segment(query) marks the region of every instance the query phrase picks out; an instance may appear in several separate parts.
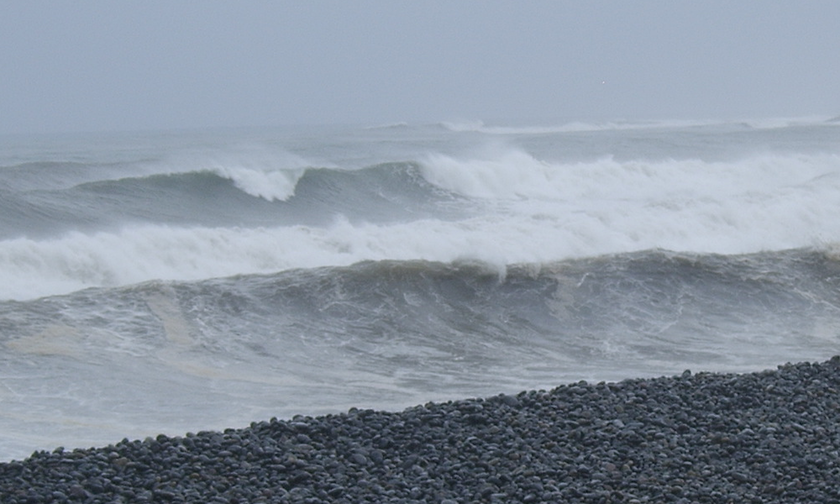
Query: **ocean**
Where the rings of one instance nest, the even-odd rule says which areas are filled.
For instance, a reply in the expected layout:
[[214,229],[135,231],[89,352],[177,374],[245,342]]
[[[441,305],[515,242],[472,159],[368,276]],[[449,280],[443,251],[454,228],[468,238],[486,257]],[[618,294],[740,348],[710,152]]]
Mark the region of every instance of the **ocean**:
[[23,459],[36,450],[107,445],[121,439],[247,426],[251,421],[347,411],[351,407],[396,411],[417,404],[550,388],[575,381],[609,381],[701,371],[749,372],[788,362],[826,360],[840,351],[840,122],[822,117],[752,121],[632,121],[551,125],[463,123],[409,124],[0,137],[0,460]]

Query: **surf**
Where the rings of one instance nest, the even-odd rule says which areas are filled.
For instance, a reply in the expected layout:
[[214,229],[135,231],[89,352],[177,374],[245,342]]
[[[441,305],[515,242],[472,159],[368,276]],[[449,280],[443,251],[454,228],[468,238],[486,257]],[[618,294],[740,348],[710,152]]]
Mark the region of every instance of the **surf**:
[[551,387],[560,381],[601,380],[679,373],[688,368],[725,371],[761,369],[789,360],[822,360],[836,354],[840,315],[838,258],[840,190],[839,128],[818,122],[752,124],[738,122],[564,131],[501,125],[511,129],[454,131],[438,125],[401,124],[392,128],[340,127],[238,132],[196,132],[31,140],[0,151],[0,387],[0,457],[24,456],[41,447],[105,444],[121,438],[243,425],[256,418],[337,412],[353,407],[392,409],[426,402]]

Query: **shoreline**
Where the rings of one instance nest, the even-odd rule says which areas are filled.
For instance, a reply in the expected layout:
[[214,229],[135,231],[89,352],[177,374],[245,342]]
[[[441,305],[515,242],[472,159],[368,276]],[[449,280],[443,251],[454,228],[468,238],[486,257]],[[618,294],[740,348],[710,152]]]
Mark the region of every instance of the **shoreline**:
[[840,502],[840,359],[840,355],[823,363],[782,364],[777,369],[744,374],[702,373],[594,384],[577,382],[552,389],[420,405],[398,412],[353,409],[341,414],[254,422],[247,428],[131,440],[97,448],[35,452],[27,459],[0,463],[0,501],[5,503],[70,502],[279,502],[437,502],[449,504],[463,502]]

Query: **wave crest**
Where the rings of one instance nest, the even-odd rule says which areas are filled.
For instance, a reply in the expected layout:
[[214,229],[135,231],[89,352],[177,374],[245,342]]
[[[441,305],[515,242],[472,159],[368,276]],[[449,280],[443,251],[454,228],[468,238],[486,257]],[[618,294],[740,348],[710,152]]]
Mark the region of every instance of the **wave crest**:
[[[211,172],[232,181],[237,188],[250,195],[272,201],[285,201],[293,195],[297,183],[307,170],[316,166],[334,168],[333,164],[313,162],[283,149],[263,146],[242,146],[230,149],[184,154],[165,161],[163,166],[165,173],[174,174],[189,172]],[[151,167],[157,171],[162,167]]]

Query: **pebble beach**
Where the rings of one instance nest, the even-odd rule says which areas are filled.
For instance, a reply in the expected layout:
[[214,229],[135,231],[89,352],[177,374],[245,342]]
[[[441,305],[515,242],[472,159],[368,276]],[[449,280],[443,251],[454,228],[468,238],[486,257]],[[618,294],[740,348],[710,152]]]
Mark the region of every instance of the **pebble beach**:
[[671,377],[627,380],[614,383],[571,383],[550,390],[420,405],[398,412],[352,409],[343,414],[262,421],[240,429],[121,441],[108,446],[87,449],[38,451],[28,459],[0,464],[0,502],[8,504],[150,502],[207,503],[426,503],[508,502],[629,503],[652,502],[699,503],[840,502],[840,356],[826,362],[786,364],[772,370],[749,374],[685,373]]

